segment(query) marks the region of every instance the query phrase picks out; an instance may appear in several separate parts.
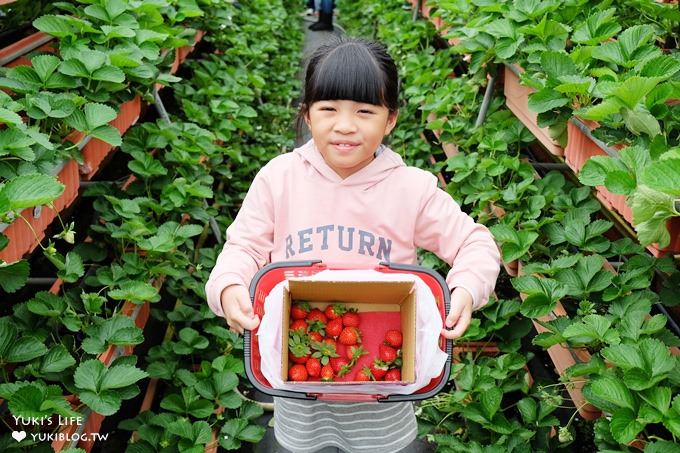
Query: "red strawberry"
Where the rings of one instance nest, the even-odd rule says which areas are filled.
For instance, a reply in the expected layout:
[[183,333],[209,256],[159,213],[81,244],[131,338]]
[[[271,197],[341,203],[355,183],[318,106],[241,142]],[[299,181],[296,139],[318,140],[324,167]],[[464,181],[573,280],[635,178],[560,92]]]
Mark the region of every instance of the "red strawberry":
[[335,337],[339,336],[343,328],[342,319],[338,317],[339,318],[332,319],[327,323],[325,331],[328,336]]
[[290,360],[294,363],[299,364],[303,364],[307,362],[309,358],[309,355],[299,356],[297,356],[291,353],[289,356]]
[[344,326],[349,327],[358,327],[360,323],[360,318],[358,313],[357,313],[355,309],[354,311],[349,311],[342,316],[343,324]]
[[325,338],[321,341],[324,343],[329,344],[327,345],[337,346],[336,340],[335,340],[332,338]]
[[306,318],[309,324],[310,322],[317,320],[315,321],[319,321],[324,324],[328,323],[327,322],[327,319],[325,315],[320,309],[314,308],[309,313]]
[[325,308],[324,312],[326,316],[329,320],[340,318],[347,310],[345,306],[341,304],[332,304],[334,305],[329,305]]
[[389,364],[393,362],[397,359],[397,351],[393,347],[383,344],[379,345],[379,358],[381,361]]
[[331,365],[330,364],[328,365],[322,366],[320,375],[322,381],[333,381],[335,376],[335,374]]
[[[332,357],[334,358],[330,358],[330,364],[334,372],[340,375],[341,371],[347,367],[349,363],[348,359],[344,357]],[[345,373],[343,374],[346,374],[346,370]]]
[[385,335],[385,344],[397,348],[401,347],[403,339],[402,333],[398,330],[388,330]]
[[374,380],[371,371],[368,367],[364,367],[356,373],[354,379],[356,381],[369,381]]
[[401,374],[400,369],[396,368],[395,368],[388,370],[384,377],[385,382],[386,381],[400,381],[401,379]]
[[310,340],[318,342],[322,341],[323,338],[320,333],[316,332],[310,332],[309,335]]
[[310,377],[316,377],[320,376],[322,366],[318,358],[309,358],[305,364],[306,369]]
[[304,320],[299,319],[293,321],[290,326],[290,330],[293,331],[302,330],[303,333],[306,333],[307,329],[307,322]]
[[308,378],[308,374],[307,370],[304,365],[298,364],[292,366],[289,370],[288,374],[289,380],[294,381],[306,381]]
[[305,319],[310,310],[309,304],[305,302],[300,302],[292,305],[291,310],[291,317],[296,320],[299,319]]
[[384,377],[388,370],[388,365],[376,358],[369,366],[371,372],[375,379],[376,380],[380,380]]
[[347,348],[346,353],[347,356],[350,361],[354,361],[358,360],[361,356],[367,354],[367,353],[362,346],[352,345]]
[[354,345],[360,342],[360,331],[355,327],[345,327],[342,331],[338,339],[338,342],[347,346]]

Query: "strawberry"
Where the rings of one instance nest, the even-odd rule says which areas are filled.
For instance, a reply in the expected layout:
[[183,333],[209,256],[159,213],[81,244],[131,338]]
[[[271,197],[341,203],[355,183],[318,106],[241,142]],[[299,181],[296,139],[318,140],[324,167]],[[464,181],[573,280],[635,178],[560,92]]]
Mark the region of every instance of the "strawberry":
[[309,324],[313,321],[318,321],[324,324],[325,325],[328,321],[325,314],[320,309],[314,308],[308,314],[306,318]]
[[341,376],[341,372],[346,369],[346,371],[342,374],[346,374],[349,369],[348,364],[349,366],[349,360],[344,357],[335,357],[330,359],[330,364],[334,372]]
[[388,370],[388,365],[376,358],[369,366],[371,372],[375,380],[380,380],[384,377]]
[[342,331],[337,341],[342,344],[347,346],[354,345],[360,342],[361,338],[360,331],[355,327],[345,327]]
[[356,309],[350,309],[348,312],[342,315],[343,325],[346,327],[358,327],[360,323],[360,319],[359,315],[356,311]]
[[401,379],[401,373],[399,368],[392,368],[385,374],[384,379],[386,381],[400,381]]
[[307,370],[304,365],[298,364],[292,366],[289,370],[288,374],[289,380],[294,381],[306,381],[308,378],[308,374]]
[[343,329],[342,319],[338,317],[334,319],[329,320],[326,326],[326,335],[333,337],[338,337]]
[[292,305],[291,310],[291,317],[295,320],[302,319],[306,318],[311,308],[309,304],[305,302],[299,302]]
[[345,306],[341,304],[333,304],[327,306],[324,311],[324,313],[329,320],[337,319],[341,317],[347,310]]
[[309,376],[312,377],[319,377],[322,369],[321,362],[316,358],[310,358],[305,364],[306,369]]
[[335,376],[335,374],[331,365],[329,364],[330,365],[326,365],[321,368],[320,376],[322,381],[333,381]]
[[403,339],[402,333],[398,330],[388,330],[385,335],[385,344],[393,347],[397,348],[401,347]]
[[370,381],[374,380],[373,376],[370,369],[369,368],[364,366],[363,368],[356,373],[354,377],[354,381]]
[[306,333],[307,331],[307,322],[304,320],[295,320],[291,323],[290,327],[290,331],[302,331],[302,333]]
[[383,362],[389,364],[393,362],[397,359],[397,351],[393,347],[383,344],[379,345],[379,359]]
[[350,361],[354,361],[355,362],[363,355],[367,354],[368,352],[364,350],[365,349],[361,346],[352,345],[347,348],[346,353],[347,356]]
[[325,338],[321,341],[324,343],[329,344],[327,345],[337,346],[336,342],[337,341],[332,338]]
[[321,342],[323,338],[321,334],[317,332],[310,332],[309,335],[310,340],[313,341],[317,342]]

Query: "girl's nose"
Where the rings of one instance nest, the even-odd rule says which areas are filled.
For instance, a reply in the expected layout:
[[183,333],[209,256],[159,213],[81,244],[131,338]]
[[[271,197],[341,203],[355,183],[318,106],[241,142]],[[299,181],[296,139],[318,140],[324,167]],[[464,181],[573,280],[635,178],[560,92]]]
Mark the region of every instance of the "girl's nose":
[[353,118],[351,114],[343,113],[337,116],[337,120],[335,123],[334,128],[336,132],[345,134],[352,133],[356,131],[356,125]]

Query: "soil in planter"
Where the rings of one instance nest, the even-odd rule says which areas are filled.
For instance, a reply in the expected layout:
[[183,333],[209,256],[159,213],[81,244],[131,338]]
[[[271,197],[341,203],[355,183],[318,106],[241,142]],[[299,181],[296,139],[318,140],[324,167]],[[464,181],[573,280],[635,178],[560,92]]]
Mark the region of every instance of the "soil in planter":
[[512,277],[504,270],[506,269],[501,268],[500,273],[496,282],[495,292],[499,299],[512,299],[517,297],[517,291],[513,287],[511,283]]

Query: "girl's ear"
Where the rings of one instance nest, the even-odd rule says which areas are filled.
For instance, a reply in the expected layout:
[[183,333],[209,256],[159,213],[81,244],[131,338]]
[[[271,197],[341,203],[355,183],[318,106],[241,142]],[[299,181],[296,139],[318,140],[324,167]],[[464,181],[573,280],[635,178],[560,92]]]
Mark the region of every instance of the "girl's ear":
[[399,112],[398,109],[397,111],[393,111],[389,113],[385,130],[385,136],[389,135],[396,125],[397,120]]
[[308,127],[310,126],[310,122],[309,109],[307,105],[303,104],[301,104],[300,109],[301,114],[305,122]]

